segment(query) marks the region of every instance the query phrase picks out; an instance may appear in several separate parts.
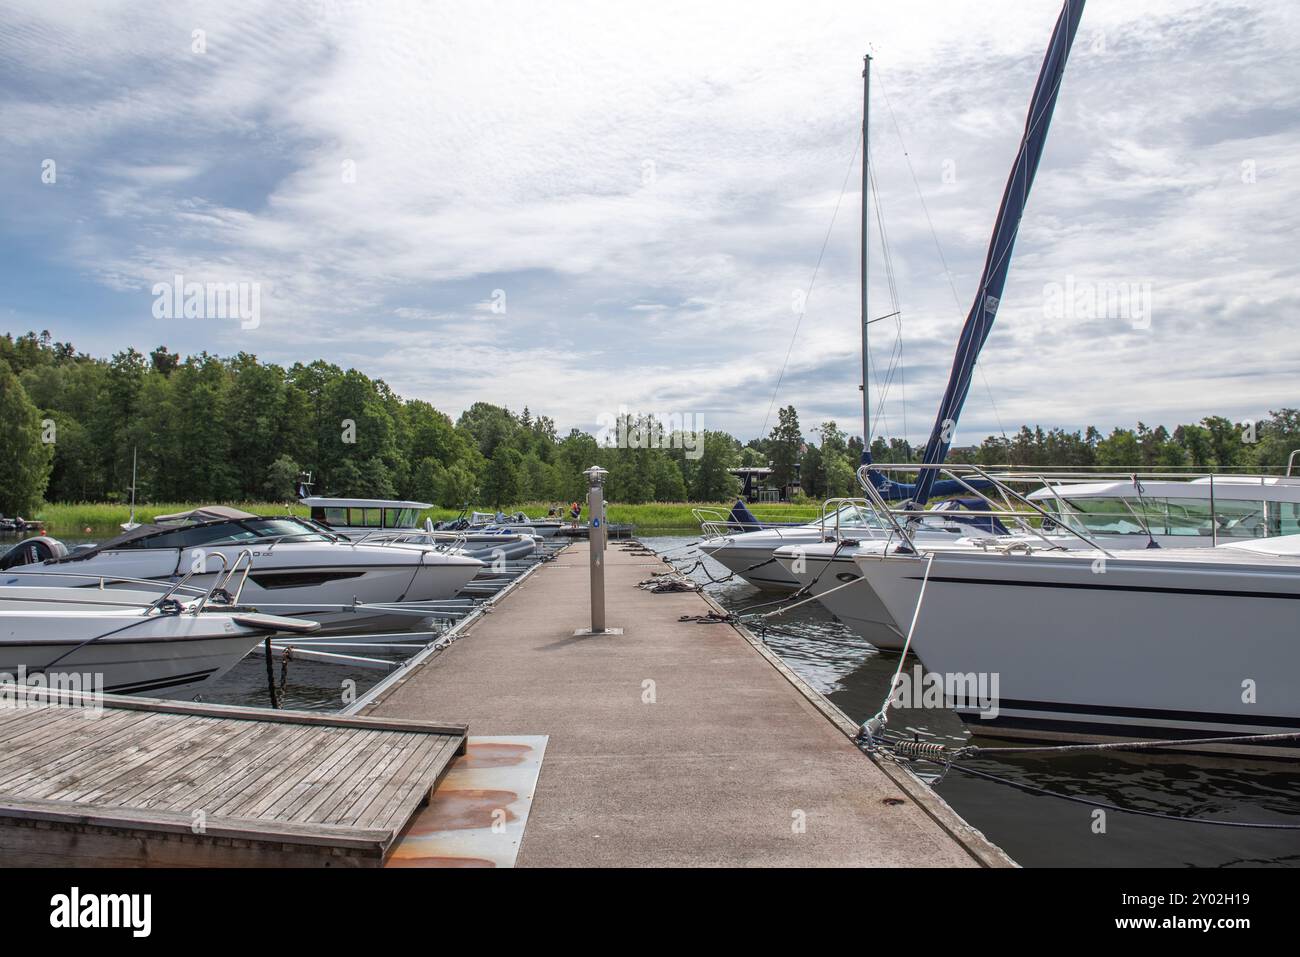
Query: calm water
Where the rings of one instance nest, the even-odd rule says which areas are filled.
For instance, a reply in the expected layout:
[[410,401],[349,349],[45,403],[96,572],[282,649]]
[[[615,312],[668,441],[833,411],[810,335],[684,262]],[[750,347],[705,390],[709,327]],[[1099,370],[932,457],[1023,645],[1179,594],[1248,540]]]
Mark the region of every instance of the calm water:
[[[935,787],[956,811],[1024,866],[1300,866],[1300,831],[1275,831],[1161,821],[1118,812],[1106,812],[1106,834],[1093,834],[1093,808],[1052,797],[1031,795],[1009,786],[972,778],[951,770]],[[1300,766],[1282,760],[1222,758],[1193,755],[1104,755],[1093,756],[982,758],[969,762],[971,767],[1006,778],[1063,793],[1125,807],[1227,821],[1300,824]],[[815,601],[769,621],[765,641],[796,671],[856,721],[877,713],[899,660],[896,653],[880,652],[844,627]],[[957,715],[947,711],[896,712],[890,727],[910,727],[925,739],[961,744],[970,739]],[[737,580],[715,585],[699,570],[694,575],[723,606],[735,612],[768,611],[773,598]],[[687,546],[699,536],[641,536],[641,540],[686,568],[698,555]],[[708,570],[715,579],[728,575],[726,569],[706,558]],[[934,765],[917,764],[917,770],[932,779]],[[980,741],[994,746],[1007,742]]]

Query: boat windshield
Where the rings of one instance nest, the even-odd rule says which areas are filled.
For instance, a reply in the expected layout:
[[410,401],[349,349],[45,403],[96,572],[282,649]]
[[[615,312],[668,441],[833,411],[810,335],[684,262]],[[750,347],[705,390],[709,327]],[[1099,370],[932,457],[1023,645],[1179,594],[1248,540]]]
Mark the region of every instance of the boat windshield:
[[111,547],[118,548],[138,548],[163,549],[250,543],[258,541],[287,539],[297,541],[329,541],[328,537],[310,525],[293,518],[269,518],[207,523],[183,527],[138,538]]
[[[1220,538],[1253,538],[1292,533],[1300,527],[1300,509],[1271,502],[1266,510],[1262,501],[1215,498],[1212,512],[1210,500],[1121,497],[1066,497],[1064,499],[1068,519],[1074,526],[1092,534],[1147,534],[1170,536],[1209,537],[1216,534]],[[1061,513],[1060,503],[1054,499],[1041,503],[1052,513]]]
[[835,512],[826,517],[826,525],[833,526],[837,524],[841,528],[883,528],[884,524],[871,508],[865,506],[851,503],[844,505]]

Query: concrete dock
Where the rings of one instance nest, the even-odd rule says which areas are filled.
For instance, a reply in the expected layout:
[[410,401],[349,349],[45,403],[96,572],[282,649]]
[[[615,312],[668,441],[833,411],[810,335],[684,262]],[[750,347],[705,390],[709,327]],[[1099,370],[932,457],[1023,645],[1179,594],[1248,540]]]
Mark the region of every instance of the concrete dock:
[[608,627],[625,629],[620,636],[574,637],[574,631],[589,626],[589,545],[580,541],[530,574],[490,610],[467,626],[463,638],[423,658],[383,688],[359,713],[389,719],[455,716],[483,735],[546,735],[548,743],[517,860],[518,866],[1012,866],[1012,862],[906,769],[865,756],[849,739],[856,727],[742,627],[678,621],[718,609],[706,596],[691,592],[652,594],[635,585],[670,568],[662,560],[612,541],[605,554]]

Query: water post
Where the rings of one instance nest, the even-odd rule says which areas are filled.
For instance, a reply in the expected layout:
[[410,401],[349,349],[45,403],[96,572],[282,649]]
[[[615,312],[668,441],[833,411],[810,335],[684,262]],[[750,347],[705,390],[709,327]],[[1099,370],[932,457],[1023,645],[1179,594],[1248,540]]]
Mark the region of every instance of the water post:
[[623,628],[606,628],[605,610],[604,561],[607,532],[603,483],[608,471],[598,466],[593,466],[583,473],[588,479],[589,549],[591,623],[590,629],[579,629],[574,636],[622,635]]

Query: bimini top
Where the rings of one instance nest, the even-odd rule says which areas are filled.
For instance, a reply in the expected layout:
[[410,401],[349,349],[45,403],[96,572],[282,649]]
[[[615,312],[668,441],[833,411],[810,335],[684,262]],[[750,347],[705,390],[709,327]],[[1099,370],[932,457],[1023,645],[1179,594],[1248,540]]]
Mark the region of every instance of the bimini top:
[[196,508],[188,511],[156,516],[154,520],[155,525],[196,523],[228,519],[242,519],[258,517],[250,513],[227,506],[214,505]]
[[412,509],[423,510],[433,508],[433,504],[411,501],[352,498],[340,498],[313,496],[300,499],[300,503],[309,507],[356,508],[383,508]]

